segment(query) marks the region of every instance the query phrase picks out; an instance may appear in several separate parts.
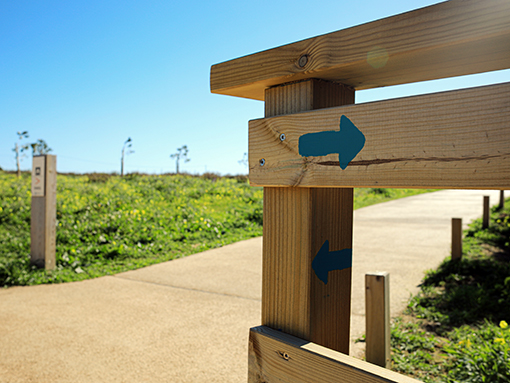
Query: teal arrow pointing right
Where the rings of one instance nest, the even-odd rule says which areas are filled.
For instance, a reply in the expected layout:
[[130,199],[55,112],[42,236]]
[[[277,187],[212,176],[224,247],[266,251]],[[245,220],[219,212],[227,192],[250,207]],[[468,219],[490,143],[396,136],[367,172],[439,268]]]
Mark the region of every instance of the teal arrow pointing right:
[[362,132],[343,114],[340,120],[340,131],[328,131],[304,134],[299,139],[299,154],[304,157],[315,156],[323,156],[334,153],[339,153],[339,164],[343,171],[363,148],[366,140]]

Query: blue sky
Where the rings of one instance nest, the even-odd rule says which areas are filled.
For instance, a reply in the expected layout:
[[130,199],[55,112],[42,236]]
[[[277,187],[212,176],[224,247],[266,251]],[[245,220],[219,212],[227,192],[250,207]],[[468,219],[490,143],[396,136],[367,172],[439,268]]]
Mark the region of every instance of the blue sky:
[[[126,172],[162,173],[175,171],[175,161],[169,156],[183,145],[188,145],[190,162],[181,165],[181,169],[192,173],[215,172],[226,174],[246,173],[247,169],[239,163],[248,147],[248,120],[263,117],[263,102],[211,94],[209,90],[210,65],[278,46],[433,4],[438,1],[414,0],[384,2],[371,0],[310,2],[301,0],[217,1],[88,0],[53,1],[0,0],[0,168],[12,170],[16,167],[12,149],[17,139],[16,132],[26,130],[30,133],[29,143],[43,138],[56,154],[59,172],[119,172],[122,144],[131,136],[134,152],[125,158]],[[361,102],[510,81],[510,71],[500,71],[487,74],[357,92],[356,101]],[[22,160],[22,170],[31,168],[31,158]]]

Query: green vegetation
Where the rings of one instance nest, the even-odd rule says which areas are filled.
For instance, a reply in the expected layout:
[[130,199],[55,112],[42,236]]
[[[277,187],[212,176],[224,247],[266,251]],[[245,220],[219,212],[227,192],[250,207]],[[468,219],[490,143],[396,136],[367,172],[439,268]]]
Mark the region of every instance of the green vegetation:
[[[0,171],[0,286],[27,285],[76,281],[126,271],[177,258],[253,237],[262,235],[262,188],[251,188],[244,178],[227,178],[209,174],[199,177],[181,175],[161,176],[130,175],[123,177],[101,174],[93,174],[76,176],[58,174],[57,214],[57,235],[56,270],[51,272],[38,269],[30,265],[30,174],[24,173],[19,179],[13,174]],[[357,189],[355,193],[355,208],[427,191],[414,190]]]
[[466,232],[463,244],[463,258],[459,261],[445,260],[437,269],[427,273],[418,295],[411,298],[403,316],[395,320],[392,329],[392,369],[410,375],[427,382],[510,382],[510,329],[507,324],[510,320],[510,208],[508,199],[505,210],[492,209],[491,222],[488,229],[483,230],[481,219],[474,221]]
[[169,260],[252,237],[262,235],[262,190],[252,188],[243,180],[220,178],[213,180],[197,177],[175,176],[127,176],[123,177],[103,175],[79,176],[58,176],[57,219],[57,269],[52,273],[30,267],[30,176],[25,174],[19,180],[11,174],[0,174],[0,285],[22,285],[80,280],[137,268]]
[[362,189],[355,189],[354,194],[354,210],[364,207],[392,200],[411,196],[435,191],[438,189],[396,189],[374,188],[364,188]]

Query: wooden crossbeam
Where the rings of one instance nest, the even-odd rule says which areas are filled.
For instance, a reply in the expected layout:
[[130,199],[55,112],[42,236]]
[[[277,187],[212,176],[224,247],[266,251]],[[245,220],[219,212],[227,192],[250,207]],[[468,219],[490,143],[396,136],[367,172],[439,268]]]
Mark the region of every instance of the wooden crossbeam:
[[264,100],[264,90],[275,85],[311,78],[337,81],[358,90],[471,74],[510,68],[510,0],[453,0],[339,31],[315,37],[212,66],[210,84],[212,93]]
[[[510,83],[362,104],[344,106],[249,121],[249,147],[250,183],[255,186],[351,187],[502,189],[510,189]],[[365,141],[361,151],[342,169],[339,162],[339,152],[350,152],[351,138],[344,134],[340,139],[338,149],[326,155],[317,155],[300,149],[300,139],[310,133],[341,131],[340,122],[345,116],[364,135]],[[331,149],[331,140],[324,135],[321,143]]]
[[270,383],[274,382],[285,383],[300,383],[304,382],[325,383],[343,382],[356,383],[418,383],[419,381],[383,368],[348,356],[343,354],[266,327],[262,326],[250,329],[249,348],[249,383]]

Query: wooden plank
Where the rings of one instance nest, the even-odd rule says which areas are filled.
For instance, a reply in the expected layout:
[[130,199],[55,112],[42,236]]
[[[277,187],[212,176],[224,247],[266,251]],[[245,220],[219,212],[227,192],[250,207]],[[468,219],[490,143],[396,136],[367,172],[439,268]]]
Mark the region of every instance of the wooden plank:
[[452,218],[451,224],[452,232],[452,241],[451,256],[452,260],[460,260],[462,257],[462,218]]
[[249,348],[249,362],[250,368],[249,381],[255,383],[271,383],[275,382],[284,383],[299,383],[303,382],[326,383],[342,382],[357,383],[377,383],[381,382],[418,383],[419,381],[372,364],[359,360],[310,342],[262,326],[250,329]]
[[310,78],[317,78],[340,82],[358,90],[506,69],[510,67],[510,2],[506,0],[452,0],[354,27],[304,40],[215,65],[211,67],[210,84],[213,93],[263,100],[265,89],[275,85]]
[[[351,268],[329,272],[327,284],[318,279],[311,264],[327,239],[330,251],[337,251],[352,247],[353,189],[277,188],[264,188],[264,222],[262,308],[262,324],[266,325],[348,354],[349,342]],[[337,84],[312,81],[269,89],[266,104],[266,113],[270,115],[294,112],[313,107],[324,107],[341,102],[354,101],[353,91]]]
[[[352,187],[506,189],[510,189],[510,83],[363,104],[338,107],[250,121],[249,148],[250,181],[253,186]],[[330,131],[339,131],[339,124],[342,116],[346,116],[363,134],[366,140],[362,149],[343,171],[339,166],[338,152],[316,157],[310,156],[304,157],[299,154],[299,138],[308,133]],[[279,138],[282,133],[286,135],[283,142]],[[262,157],[265,161],[262,167],[259,162]]]
[[379,272],[377,273],[369,273],[365,275],[366,298],[365,302],[366,306],[366,361],[385,368],[390,368],[391,363],[390,344],[390,304],[389,281],[389,273],[385,272]]

